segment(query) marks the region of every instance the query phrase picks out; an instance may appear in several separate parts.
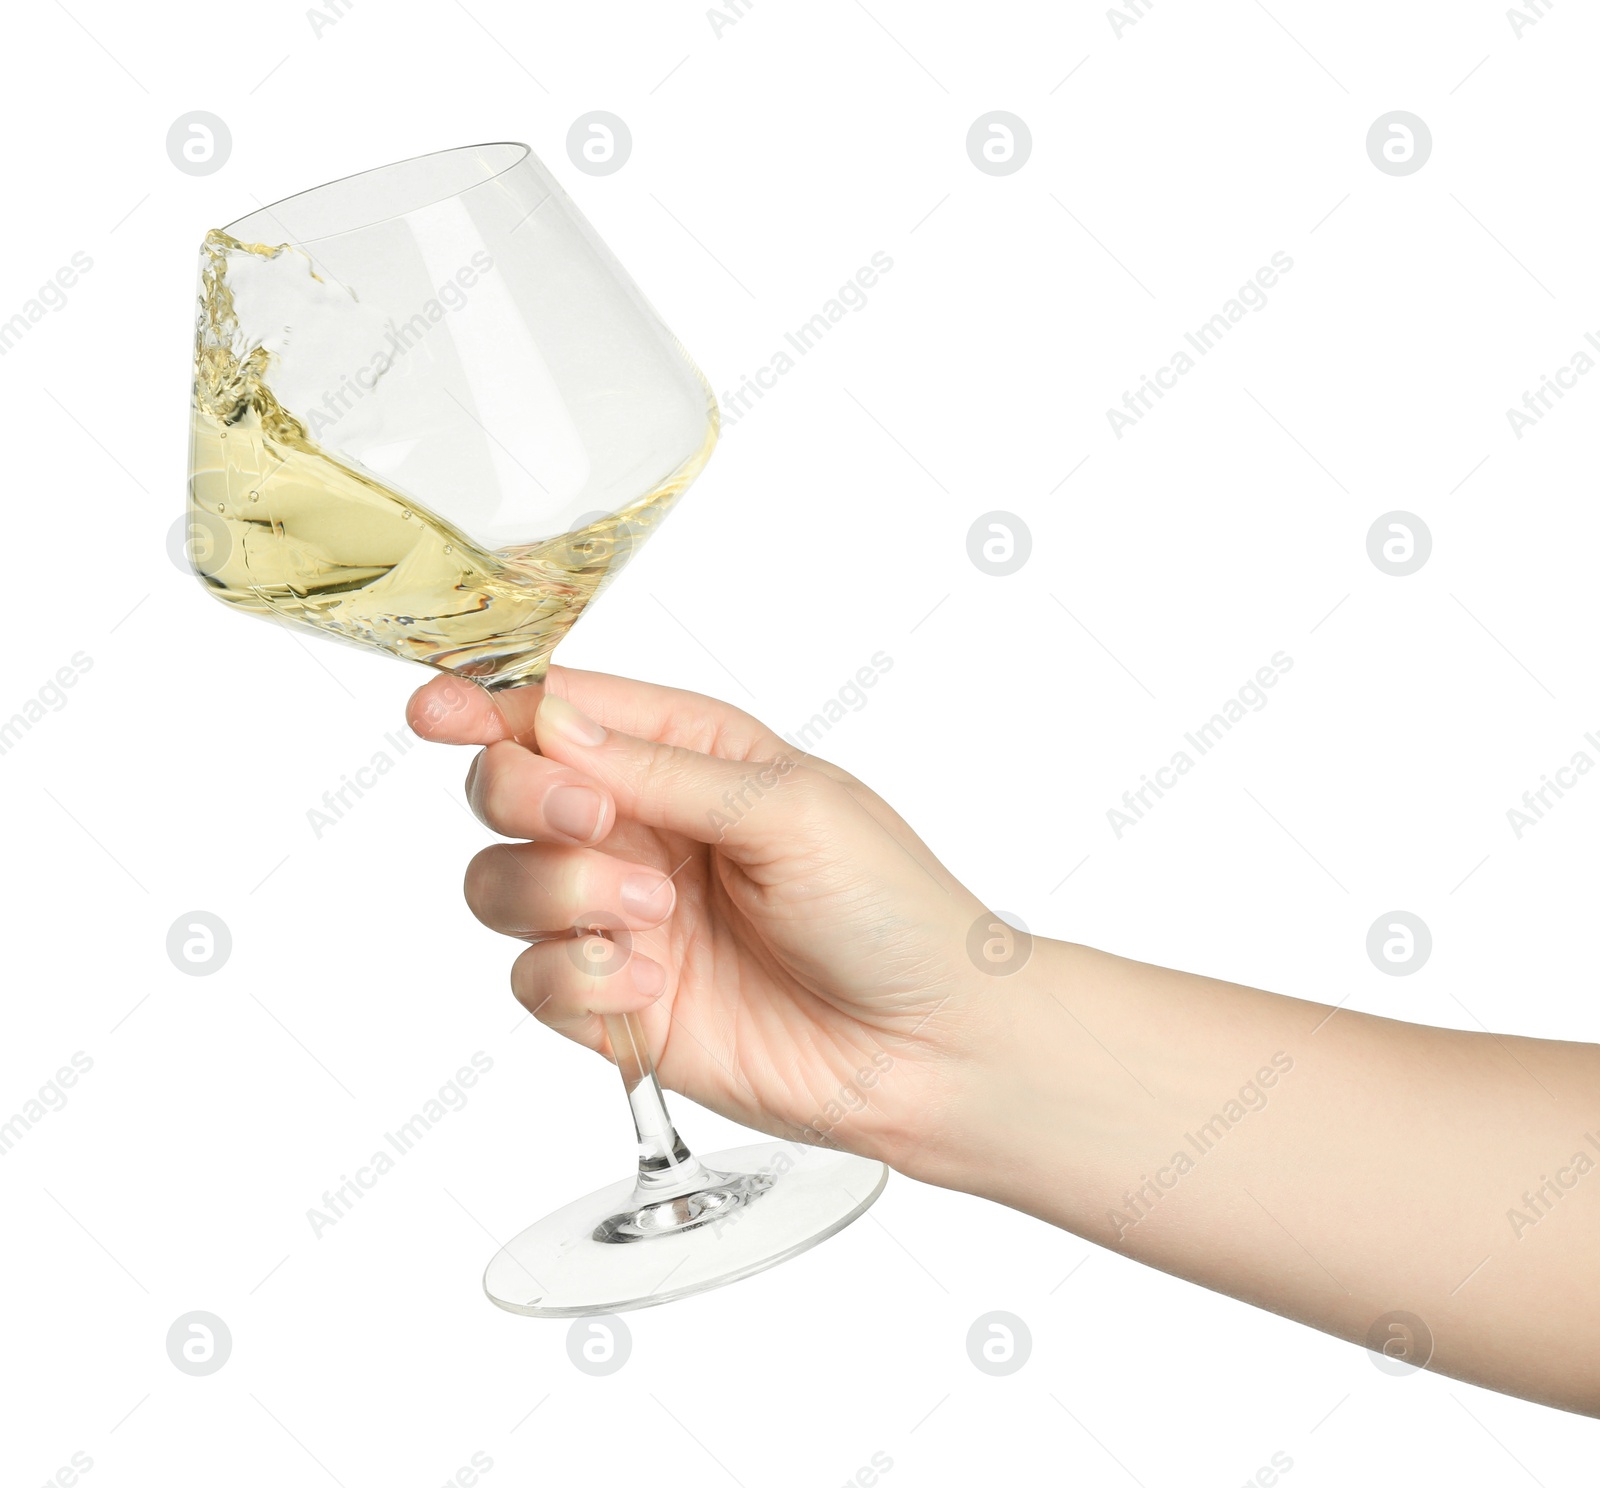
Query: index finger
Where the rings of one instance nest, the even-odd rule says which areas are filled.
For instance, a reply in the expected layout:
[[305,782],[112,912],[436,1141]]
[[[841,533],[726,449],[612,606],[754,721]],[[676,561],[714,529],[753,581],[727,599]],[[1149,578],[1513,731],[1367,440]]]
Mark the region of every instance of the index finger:
[[[525,709],[530,740],[532,713],[544,691],[541,685],[532,684],[497,695],[505,701],[497,702],[496,695],[469,679],[446,674],[437,676],[416,691],[407,703],[406,716],[407,723],[418,736],[436,742],[483,746],[517,737],[517,719]],[[531,695],[526,702],[513,696],[520,692]]]
[[534,748],[534,717],[545,690],[565,700],[606,727],[639,737],[735,761],[770,760],[793,749],[760,721],[729,704],[693,692],[659,686],[607,674],[552,666],[544,683],[510,688],[493,694],[469,680],[443,674],[415,692],[408,705],[407,721],[417,734],[432,741],[481,746],[510,738]]

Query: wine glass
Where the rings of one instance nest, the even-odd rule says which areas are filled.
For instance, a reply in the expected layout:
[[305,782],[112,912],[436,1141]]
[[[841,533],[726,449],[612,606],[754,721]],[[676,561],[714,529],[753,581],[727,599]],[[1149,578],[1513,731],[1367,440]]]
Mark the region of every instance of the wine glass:
[[[205,237],[201,252],[192,428],[189,553],[205,588],[231,606],[429,665],[495,690],[542,681],[554,646],[705,465],[717,437],[717,407],[704,378],[585,219],[525,144],[491,143],[429,154],[323,185],[259,210]],[[750,1275],[806,1250],[851,1222],[875,1200],[887,1177],[882,1164],[833,1150],[770,1139],[697,1160],[669,1119],[641,1024],[629,1014],[604,1020],[632,1113],[638,1148],[637,1173],[561,1208],[508,1241],[488,1264],[484,1289],[499,1307],[528,1315],[577,1316],[655,1305]],[[601,925],[576,925],[572,933],[594,974],[615,974],[627,952]]]

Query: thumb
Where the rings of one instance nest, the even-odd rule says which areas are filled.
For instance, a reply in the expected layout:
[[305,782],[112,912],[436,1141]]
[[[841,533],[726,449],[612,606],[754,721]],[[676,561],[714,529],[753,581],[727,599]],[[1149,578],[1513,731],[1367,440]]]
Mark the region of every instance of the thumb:
[[585,772],[603,785],[614,797],[619,815],[705,843],[721,845],[739,860],[765,856],[776,844],[789,842],[801,816],[803,783],[816,779],[793,755],[781,754],[771,760],[730,760],[609,730],[562,699],[546,693],[533,720],[541,754]]

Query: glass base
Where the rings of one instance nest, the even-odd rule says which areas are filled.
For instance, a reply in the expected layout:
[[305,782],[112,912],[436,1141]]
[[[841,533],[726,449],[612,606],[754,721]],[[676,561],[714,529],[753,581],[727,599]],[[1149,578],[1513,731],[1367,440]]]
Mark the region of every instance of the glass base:
[[496,1254],[485,1271],[484,1288],[491,1301],[506,1310],[530,1316],[573,1317],[654,1306],[717,1287],[768,1268],[813,1247],[860,1216],[880,1195],[888,1174],[883,1163],[838,1152],[771,1140],[706,1156],[682,1183],[645,1186],[631,1178],[609,1186],[554,1212],[519,1234]]

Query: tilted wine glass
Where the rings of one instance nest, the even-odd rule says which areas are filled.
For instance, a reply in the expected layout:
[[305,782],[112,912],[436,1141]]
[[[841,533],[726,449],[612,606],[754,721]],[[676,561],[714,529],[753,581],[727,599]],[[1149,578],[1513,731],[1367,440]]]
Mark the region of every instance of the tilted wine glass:
[[[524,144],[496,143],[439,152],[336,181],[261,209],[207,236],[202,247],[192,426],[189,552],[204,586],[225,603],[471,678],[491,691],[543,680],[553,647],[703,467],[717,438],[717,408],[703,377],[575,206]],[[697,1160],[669,1120],[641,1023],[629,1014],[604,1020],[636,1124],[638,1173],[552,1213],[505,1244],[486,1269],[485,1291],[502,1308],[531,1315],[573,1316],[653,1305],[732,1281],[800,1253],[857,1218],[883,1189],[884,1165],[835,1151],[770,1139]],[[601,975],[620,969],[626,950],[594,924],[573,931]]]

